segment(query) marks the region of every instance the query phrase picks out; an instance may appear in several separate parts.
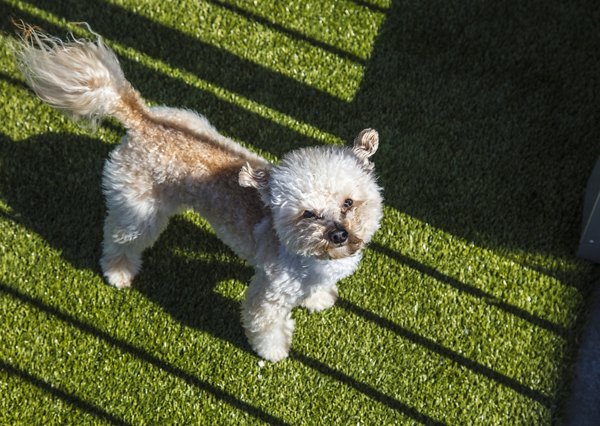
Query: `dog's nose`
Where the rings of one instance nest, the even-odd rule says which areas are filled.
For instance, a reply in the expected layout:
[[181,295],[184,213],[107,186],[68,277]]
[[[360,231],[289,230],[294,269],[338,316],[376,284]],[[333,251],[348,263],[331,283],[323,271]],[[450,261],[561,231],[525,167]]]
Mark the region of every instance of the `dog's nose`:
[[340,244],[344,243],[347,239],[348,238],[348,234],[346,230],[344,229],[334,229],[336,230],[332,231],[328,234],[330,241],[331,241],[336,244]]

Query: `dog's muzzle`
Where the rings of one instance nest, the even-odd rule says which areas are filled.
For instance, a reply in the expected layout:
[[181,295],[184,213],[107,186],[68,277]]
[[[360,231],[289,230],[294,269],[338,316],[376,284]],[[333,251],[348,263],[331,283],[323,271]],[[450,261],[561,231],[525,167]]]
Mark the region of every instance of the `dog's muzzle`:
[[328,237],[331,242],[337,245],[338,245],[342,244],[346,242],[348,238],[348,233],[345,229],[341,228],[336,228],[336,229],[330,232],[329,231]]

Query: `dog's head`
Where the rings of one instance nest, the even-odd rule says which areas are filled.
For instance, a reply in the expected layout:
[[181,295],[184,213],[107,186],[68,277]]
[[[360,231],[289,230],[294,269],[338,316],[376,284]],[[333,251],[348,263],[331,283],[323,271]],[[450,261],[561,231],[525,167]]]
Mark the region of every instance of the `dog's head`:
[[377,184],[370,158],[378,149],[378,133],[372,129],[365,129],[356,137],[353,148],[346,147],[326,146],[299,149],[286,154],[280,163],[269,169],[254,169],[249,165],[244,166],[239,175],[240,185],[258,189],[264,202],[272,212],[274,228],[281,242],[289,251],[305,256],[311,256],[322,259],[339,259],[355,254],[370,240],[377,229],[382,215],[382,202],[381,189]]

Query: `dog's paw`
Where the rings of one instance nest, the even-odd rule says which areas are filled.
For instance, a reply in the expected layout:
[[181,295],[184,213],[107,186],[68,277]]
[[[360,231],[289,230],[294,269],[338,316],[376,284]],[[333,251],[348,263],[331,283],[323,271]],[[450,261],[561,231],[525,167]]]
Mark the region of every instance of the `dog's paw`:
[[106,280],[110,285],[119,289],[123,289],[131,287],[131,285],[133,278],[132,274],[127,271],[122,270],[120,271],[111,271],[105,272],[104,276],[105,276]]
[[288,357],[289,353],[289,347],[279,346],[272,346],[274,347],[261,348],[261,351],[257,350],[257,354],[262,358],[266,360],[274,363],[282,360]]
[[251,346],[258,355],[266,360],[273,362],[277,362],[287,357],[291,346],[294,322],[289,315],[280,323],[272,324],[267,328],[258,331],[250,332],[245,330]]
[[120,289],[129,288],[135,276],[139,270],[139,265],[130,261],[126,256],[122,255],[120,256],[112,257],[104,256],[101,260],[101,265],[105,279],[110,285]]
[[318,291],[309,296],[302,301],[301,306],[302,306],[309,310],[309,312],[319,312],[331,307],[334,305],[338,297],[338,291],[336,286],[326,289]]
[[287,357],[291,346],[291,330],[289,331],[281,327],[277,327],[268,331],[255,334],[250,340],[251,345],[258,355],[266,360],[273,362],[277,362]]
[[141,261],[132,261],[130,257],[122,254],[111,256],[105,254],[100,260],[100,265],[107,282],[114,287],[121,289],[131,287],[131,283],[139,271],[141,266]]

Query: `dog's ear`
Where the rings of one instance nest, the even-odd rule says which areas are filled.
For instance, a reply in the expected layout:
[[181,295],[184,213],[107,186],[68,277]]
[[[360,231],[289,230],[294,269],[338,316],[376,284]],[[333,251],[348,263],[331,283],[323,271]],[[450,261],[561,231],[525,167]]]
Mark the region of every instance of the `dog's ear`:
[[264,168],[254,168],[247,162],[242,168],[239,173],[239,177],[238,179],[240,186],[245,187],[252,187],[261,190],[268,186],[269,176],[269,170]]
[[379,136],[377,131],[373,129],[368,128],[363,130],[358,134],[354,140],[353,152],[367,167],[372,168],[373,166],[369,159],[377,151],[379,143]]

